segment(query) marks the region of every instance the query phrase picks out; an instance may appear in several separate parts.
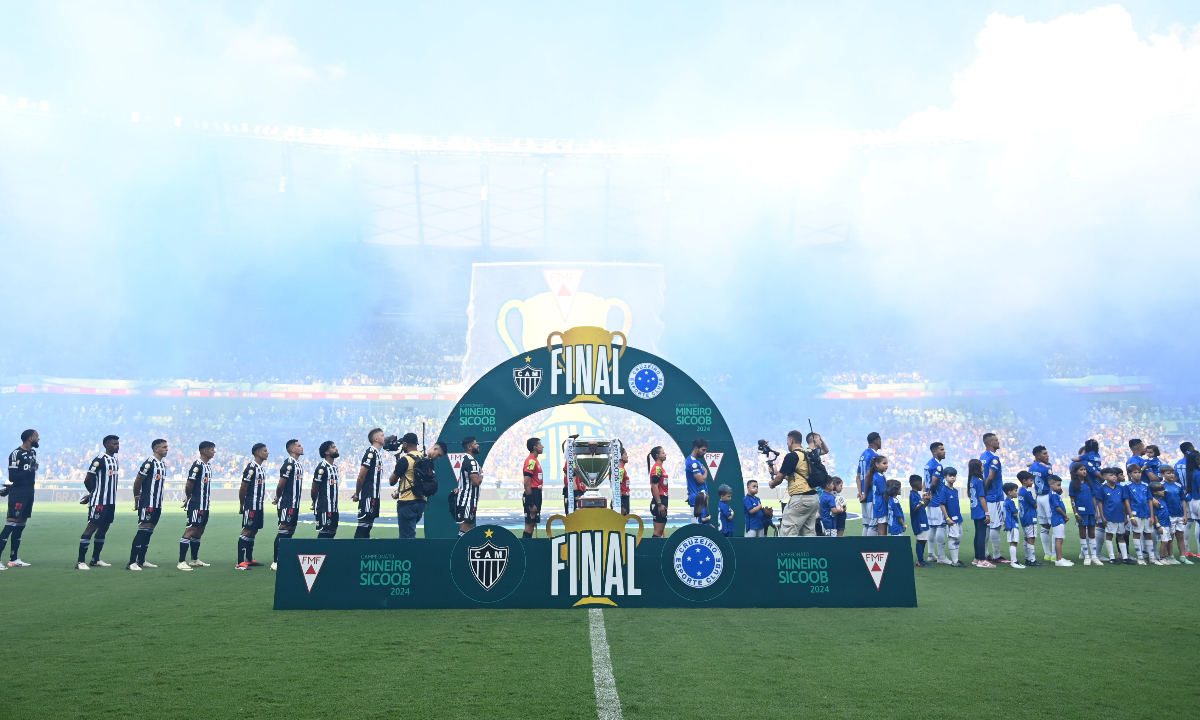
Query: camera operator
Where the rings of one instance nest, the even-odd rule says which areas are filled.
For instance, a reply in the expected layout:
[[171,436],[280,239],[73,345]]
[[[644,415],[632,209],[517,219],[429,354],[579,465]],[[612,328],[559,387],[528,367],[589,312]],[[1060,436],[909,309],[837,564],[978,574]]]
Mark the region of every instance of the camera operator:
[[[412,490],[415,478],[416,465],[425,456],[418,451],[418,436],[410,431],[400,439],[400,452],[396,454],[396,462],[393,472],[389,478],[389,485],[396,486],[399,482],[399,486],[392,494],[393,499],[397,499],[397,516],[400,539],[416,539],[416,527],[428,505],[427,498],[418,496]],[[384,448],[392,449],[390,442]]]
[[[775,471],[773,459],[766,460],[772,476],[769,487],[774,488],[786,481],[789,499],[783,513],[779,536],[816,536],[816,520],[819,513],[819,502],[817,490],[809,485],[810,467],[808,456],[803,448],[804,436],[800,431],[794,430],[787,435],[788,454],[784,458],[779,470]],[[828,453],[828,449],[822,438],[814,432],[810,434],[810,446],[817,452]]]

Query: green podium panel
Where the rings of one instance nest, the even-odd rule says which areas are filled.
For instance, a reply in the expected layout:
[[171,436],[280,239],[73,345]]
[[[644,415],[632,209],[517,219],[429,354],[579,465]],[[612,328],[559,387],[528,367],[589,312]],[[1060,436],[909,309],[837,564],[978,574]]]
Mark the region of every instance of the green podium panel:
[[274,606],[278,610],[405,608],[435,609],[616,607],[621,608],[734,607],[917,607],[911,540],[905,537],[784,538],[725,538],[709,526],[686,527],[661,540],[610,529],[579,529],[548,539],[521,539],[501,526],[483,525],[457,539],[349,540],[290,539],[281,541]]

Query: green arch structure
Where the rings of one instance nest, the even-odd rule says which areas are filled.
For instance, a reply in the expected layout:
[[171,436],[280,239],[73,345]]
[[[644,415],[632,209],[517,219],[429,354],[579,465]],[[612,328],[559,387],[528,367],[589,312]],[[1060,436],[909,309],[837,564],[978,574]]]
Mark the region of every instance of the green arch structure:
[[[562,365],[558,376],[552,373],[551,354],[560,359],[561,351],[544,348],[528,352],[500,363],[473,384],[454,407],[438,435],[451,453],[461,452],[461,440],[468,435],[478,438],[482,450],[476,458],[487,474],[486,457],[502,433],[529,415],[553,407],[581,402],[623,408],[645,417],[667,432],[684,455],[691,452],[693,439],[701,436],[709,442],[709,452],[725,452],[719,471],[719,483],[708,482],[711,514],[715,517],[717,504],[715,484],[727,484],[732,488],[735,535],[743,536],[743,475],[737,449],[726,421],[706,391],[690,376],[657,355],[629,346],[623,353],[619,344],[606,348],[617,357],[605,364],[610,369],[608,393],[566,394]],[[435,463],[440,491],[431,501],[424,518],[425,538],[455,538],[459,529],[448,511],[447,496],[458,484],[448,458]],[[630,371],[647,364],[657,367],[663,375],[662,390],[655,397],[641,398],[629,388]],[[514,373],[527,367],[542,373],[536,390],[527,397],[518,386]],[[684,477],[670,478],[671,507],[680,507],[687,495]],[[557,487],[547,487],[544,514],[558,505]],[[586,351],[587,359],[606,346],[572,346]],[[698,428],[696,418],[712,419]]]

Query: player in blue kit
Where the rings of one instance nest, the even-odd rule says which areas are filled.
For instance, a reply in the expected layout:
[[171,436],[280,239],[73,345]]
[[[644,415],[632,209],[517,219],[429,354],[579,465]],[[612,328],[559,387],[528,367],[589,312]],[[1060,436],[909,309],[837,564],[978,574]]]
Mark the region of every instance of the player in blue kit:
[[1156,534],[1156,539],[1161,545],[1159,557],[1150,559],[1151,564],[1162,565],[1174,565],[1180,563],[1171,557],[1171,522],[1168,509],[1165,502],[1165,484],[1161,482],[1149,483],[1148,488],[1151,494],[1150,502]]
[[1017,476],[1020,486],[1017,492],[1017,501],[1024,544],[1025,565],[1030,566],[1043,566],[1036,559],[1035,539],[1038,527],[1038,512],[1037,501],[1031,489],[1033,485],[1034,475],[1028,471],[1020,471]]
[[1196,544],[1196,551],[1192,553],[1192,557],[1200,557],[1200,452],[1196,451],[1191,442],[1185,442],[1180,444],[1180,450],[1183,455],[1183,472],[1178,476],[1184,488],[1190,524]]
[[997,451],[1000,446],[998,438],[994,433],[986,433],[981,437],[985,448],[979,459],[983,466],[983,477],[988,513],[988,552],[987,561],[1006,564],[1010,561],[1005,559],[1001,543],[1001,532],[1004,523],[1003,506],[1004,499],[1002,466]]
[[929,527],[926,509],[930,501],[930,495],[925,492],[922,477],[914,474],[909,477],[910,490],[909,499],[912,528],[916,542],[916,549],[917,555],[916,566],[927,568],[931,566],[925,562],[924,553],[929,534]]
[[1189,489],[1187,470],[1187,456],[1184,452],[1174,466],[1174,472],[1177,481],[1182,489],[1182,496],[1183,504],[1188,516],[1185,524],[1183,541],[1181,549],[1183,559],[1194,557],[1191,547],[1192,538],[1188,530],[1195,522],[1195,517],[1191,507],[1192,496]]
[[1170,518],[1170,532],[1174,541],[1174,564],[1193,564],[1184,554],[1186,546],[1187,509],[1183,487],[1179,483],[1174,468],[1168,465],[1162,467],[1164,482],[1164,499]]
[[1062,545],[1065,538],[1065,524],[1067,520],[1066,509],[1061,497],[1061,479],[1056,476],[1051,476],[1051,514],[1052,535],[1055,545],[1055,566],[1062,567],[1072,567],[1074,563],[1064,558],[1062,552]]
[[708,516],[707,511],[708,499],[707,488],[708,472],[705,456],[709,443],[701,437],[693,441],[693,452],[686,457],[684,471],[688,497],[687,504],[693,508],[693,523],[704,523]]
[[1036,498],[1037,520],[1040,527],[1040,537],[1042,544],[1044,560],[1053,561],[1050,516],[1050,501],[1049,476],[1052,470],[1050,463],[1048,449],[1043,445],[1037,445],[1032,451],[1034,462],[1028,466],[1028,471],[1033,475],[1033,487]]
[[927,509],[930,539],[929,548],[931,560],[935,563],[944,564],[952,564],[944,548],[947,541],[947,525],[944,513],[945,500],[944,473],[942,462],[946,455],[943,443],[935,442],[930,445],[932,457],[927,463],[924,469],[924,483],[930,497]]
[[1023,541],[1023,531],[1020,525],[1020,515],[1015,501],[1018,497],[1018,485],[1010,482],[1003,485],[1003,490],[1007,500],[1003,503],[1004,517],[1004,525],[1009,546],[1010,566],[1015,569],[1025,569],[1026,565],[1018,563],[1017,548],[1018,544]]
[[[1097,487],[1099,522],[1104,526],[1106,541],[1106,548],[1110,564],[1135,564],[1129,557],[1126,542],[1123,538],[1127,519],[1124,507],[1124,489],[1118,482],[1120,476],[1116,468],[1105,468],[1100,473],[1105,482]],[[1114,550],[1114,540],[1120,553],[1119,561]]]
[[995,568],[994,564],[987,560],[985,556],[985,541],[988,531],[989,519],[982,471],[983,465],[979,459],[971,459],[968,464],[968,491],[970,500],[971,516],[974,527],[974,559],[972,563],[975,567],[988,568]]
[[1142,483],[1142,465],[1130,463],[1127,467],[1130,483],[1123,487],[1125,511],[1129,521],[1129,531],[1135,543],[1136,560],[1138,565],[1147,565],[1147,558],[1153,559],[1152,550],[1146,545],[1155,541],[1156,533],[1153,527],[1153,520],[1150,507],[1150,495],[1148,486]]
[[955,486],[957,478],[957,470],[952,467],[944,467],[944,474],[945,490],[943,494],[943,513],[946,519],[947,547],[951,566],[962,568],[967,566],[959,560],[959,550],[963,528],[963,520],[960,510],[960,502],[959,493]]
[[858,489],[858,497],[861,507],[864,537],[878,534],[878,522],[874,513],[876,502],[871,467],[874,460],[878,455],[882,445],[881,436],[876,432],[870,432],[867,437],[868,446],[860,456],[857,467],[856,482]]
[[1097,505],[1094,486],[1089,476],[1087,466],[1082,461],[1071,464],[1070,473],[1071,478],[1068,492],[1079,533],[1083,565],[1103,566],[1099,556],[1098,541],[1096,537]]

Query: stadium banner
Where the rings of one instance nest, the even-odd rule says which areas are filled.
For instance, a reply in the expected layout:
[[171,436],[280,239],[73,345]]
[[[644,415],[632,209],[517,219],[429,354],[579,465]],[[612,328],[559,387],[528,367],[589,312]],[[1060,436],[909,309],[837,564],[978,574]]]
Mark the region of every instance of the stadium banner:
[[456,540],[290,539],[281,541],[274,604],[275,610],[360,609],[564,609],[576,607],[649,608],[917,607],[913,557],[910,537],[812,537],[726,538],[707,525],[689,525],[662,539],[622,530],[626,517],[606,509],[566,524],[564,532],[551,538],[521,539],[500,525],[479,525]]
[[[468,388],[444,421],[438,439],[447,444],[449,455],[435,461],[440,493],[432,498],[424,517],[426,538],[455,538],[459,528],[447,506],[448,494],[457,487],[465,436],[477,439],[481,450],[475,457],[485,478],[489,477],[488,454],[505,431],[529,415],[546,409],[553,409],[533,433],[545,445],[545,507],[550,508],[562,486],[563,443],[573,435],[593,437],[604,435],[603,425],[589,412],[589,406],[602,405],[630,410],[658,425],[676,444],[683,455],[691,454],[693,439],[704,438],[708,443],[709,474],[706,488],[715,512],[718,485],[730,485],[734,528],[744,528],[743,477],[736,446],[729,427],[710,396],[693,378],[662,358],[637,347],[620,331],[596,326],[575,326],[561,332],[553,331],[543,338],[541,346],[502,360]],[[681,507],[686,499],[684,478],[677,479],[669,492],[671,507]]]

